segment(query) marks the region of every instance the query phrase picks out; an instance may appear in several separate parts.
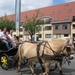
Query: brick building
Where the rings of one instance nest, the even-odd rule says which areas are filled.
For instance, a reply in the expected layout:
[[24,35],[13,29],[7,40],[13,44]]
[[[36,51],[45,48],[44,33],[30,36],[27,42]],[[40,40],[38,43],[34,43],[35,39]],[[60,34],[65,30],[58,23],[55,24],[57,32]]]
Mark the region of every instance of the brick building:
[[[75,37],[75,7],[74,9],[75,5],[75,1],[73,2],[72,2],[56,5],[46,7],[33,10],[22,12],[21,13],[21,23],[22,25],[25,20],[26,15],[28,15],[30,17],[36,12],[34,11],[40,10],[40,12],[41,12],[39,17],[44,23],[42,26],[42,31],[38,32],[40,33],[35,33],[39,35],[39,39],[42,40],[49,40],[51,38],[58,38],[72,36],[70,37]],[[24,40],[28,40],[28,38],[30,38],[28,33],[29,32],[25,31],[24,27],[21,26],[20,29],[20,37]],[[12,15],[8,15],[7,18],[11,20],[14,20],[14,16],[15,17],[13,13]],[[43,31],[43,26],[45,28]],[[16,32],[13,33],[16,35]]]

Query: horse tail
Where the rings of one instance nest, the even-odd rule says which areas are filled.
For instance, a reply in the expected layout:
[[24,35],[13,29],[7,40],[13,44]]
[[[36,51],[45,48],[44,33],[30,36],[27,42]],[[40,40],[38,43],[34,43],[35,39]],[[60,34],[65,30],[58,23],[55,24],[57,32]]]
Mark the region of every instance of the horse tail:
[[13,57],[17,60],[22,58],[20,57],[21,55],[21,45],[19,45],[18,50],[15,56]]
[[19,61],[20,60],[22,60],[22,45],[23,44],[19,45],[18,54]]

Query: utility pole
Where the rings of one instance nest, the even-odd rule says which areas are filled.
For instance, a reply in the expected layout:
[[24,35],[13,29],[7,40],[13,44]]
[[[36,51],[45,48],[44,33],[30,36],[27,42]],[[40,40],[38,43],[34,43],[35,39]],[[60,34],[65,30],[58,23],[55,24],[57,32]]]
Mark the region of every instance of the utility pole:
[[19,32],[20,26],[20,18],[21,6],[21,0],[16,0],[15,3],[15,22],[16,32],[16,36],[19,36],[20,34],[20,30]]

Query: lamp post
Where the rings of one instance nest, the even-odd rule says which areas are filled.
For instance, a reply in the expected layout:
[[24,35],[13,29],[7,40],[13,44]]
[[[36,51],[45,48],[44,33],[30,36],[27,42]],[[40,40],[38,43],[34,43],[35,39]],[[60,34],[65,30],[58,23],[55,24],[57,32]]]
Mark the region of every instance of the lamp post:
[[16,0],[15,3],[15,22],[16,32],[16,36],[19,36],[20,34],[19,27],[20,29],[20,18],[21,6],[21,0]]

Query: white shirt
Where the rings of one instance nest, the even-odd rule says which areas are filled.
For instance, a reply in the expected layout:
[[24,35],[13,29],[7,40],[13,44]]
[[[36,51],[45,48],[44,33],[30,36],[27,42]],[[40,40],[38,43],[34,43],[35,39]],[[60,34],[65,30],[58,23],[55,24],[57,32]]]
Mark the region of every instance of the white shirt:
[[0,37],[5,38],[3,39],[7,39],[6,36],[7,35],[3,33],[5,32],[0,32]]
[[12,34],[11,36],[10,34],[8,35],[11,40],[13,41],[14,39],[14,35]]

